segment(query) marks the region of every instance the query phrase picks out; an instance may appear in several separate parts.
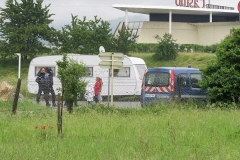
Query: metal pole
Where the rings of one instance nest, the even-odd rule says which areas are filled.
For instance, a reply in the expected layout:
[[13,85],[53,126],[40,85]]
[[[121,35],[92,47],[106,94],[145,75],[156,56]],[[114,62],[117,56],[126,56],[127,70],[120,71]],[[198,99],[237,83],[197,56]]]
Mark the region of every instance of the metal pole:
[[21,53],[15,53],[15,55],[17,55],[19,59],[18,66],[18,79],[20,79],[21,67]]
[[125,13],[125,27],[127,30],[128,26],[128,10],[126,8]]
[[210,22],[212,22],[212,12],[210,12]]
[[114,69],[114,53],[112,53],[112,60],[111,71],[112,69],[111,74],[111,106],[113,106],[113,83]]
[[19,62],[18,75],[19,80],[21,76],[21,53],[19,53]]
[[112,70],[109,69],[108,83],[108,106],[109,108],[109,103],[110,97],[109,99],[110,91],[110,71]]
[[172,34],[172,11],[170,9],[169,14],[169,34]]

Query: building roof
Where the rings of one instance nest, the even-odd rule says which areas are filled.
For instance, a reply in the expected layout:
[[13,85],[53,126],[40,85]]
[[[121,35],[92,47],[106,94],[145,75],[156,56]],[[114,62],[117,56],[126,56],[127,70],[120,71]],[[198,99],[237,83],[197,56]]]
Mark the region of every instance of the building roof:
[[203,8],[196,8],[184,7],[174,6],[176,7],[164,6],[146,5],[132,5],[118,4],[114,4],[113,7],[114,8],[124,11],[126,11],[127,9],[128,12],[144,14],[168,14],[170,10],[171,12],[172,10],[172,14],[181,14],[200,15],[209,15],[211,12],[213,16],[235,16],[239,15],[239,12],[236,10],[217,9]]

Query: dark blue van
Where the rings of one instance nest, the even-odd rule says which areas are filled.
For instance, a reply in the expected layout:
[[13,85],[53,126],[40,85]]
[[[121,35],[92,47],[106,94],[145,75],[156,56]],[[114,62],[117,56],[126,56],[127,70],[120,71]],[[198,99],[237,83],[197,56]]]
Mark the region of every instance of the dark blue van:
[[189,99],[189,98],[201,100],[206,100],[206,91],[204,91],[200,90],[200,86],[199,84],[201,80],[202,82],[202,76],[199,69],[195,68],[179,67],[161,67],[157,68],[151,68],[147,69],[144,75],[143,80],[141,91],[141,102],[142,106],[153,103],[169,102],[173,101],[177,98],[185,99]]

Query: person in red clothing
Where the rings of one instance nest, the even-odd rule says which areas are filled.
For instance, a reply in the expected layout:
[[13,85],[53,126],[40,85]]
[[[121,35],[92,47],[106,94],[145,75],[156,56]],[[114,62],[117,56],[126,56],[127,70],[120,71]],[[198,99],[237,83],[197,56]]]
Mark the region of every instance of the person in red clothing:
[[100,85],[101,83],[100,92],[98,97],[99,99],[99,103],[101,103],[102,99],[102,91],[101,93],[103,84],[101,77],[100,79]]
[[101,78],[100,77],[96,77],[96,81],[94,86],[94,90],[95,94],[94,100],[96,103],[100,103],[101,99],[101,91],[102,85]]

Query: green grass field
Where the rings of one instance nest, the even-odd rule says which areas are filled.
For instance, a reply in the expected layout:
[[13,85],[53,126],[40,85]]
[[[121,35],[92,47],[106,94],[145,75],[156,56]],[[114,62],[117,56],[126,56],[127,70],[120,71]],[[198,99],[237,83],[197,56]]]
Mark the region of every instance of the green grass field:
[[[238,160],[240,157],[240,149],[239,145],[240,141],[240,112],[233,104],[229,105],[227,110],[222,104],[217,105],[213,104],[200,108],[193,103],[177,104],[161,104],[146,108],[134,108],[124,109],[100,106],[87,107],[83,106],[74,108],[73,114],[70,114],[64,110],[63,115],[63,135],[59,136],[57,130],[57,113],[55,109],[50,108],[36,104],[29,100],[19,101],[16,115],[12,115],[12,102],[4,102],[0,101],[0,158],[5,160],[20,159],[47,159],[51,160],[82,159],[91,159],[110,160],[114,159],[123,160],[137,159],[160,160],[203,160],[207,159],[216,160]],[[186,66],[190,63],[194,67],[204,69],[207,63],[212,63],[215,59],[215,55],[211,54],[197,53],[181,53],[176,61],[160,62],[162,61],[155,61],[151,58],[151,54],[140,54],[132,53],[131,56],[141,57],[145,60],[148,67],[173,66]],[[10,63],[0,64],[0,81],[6,80],[15,86],[17,79],[17,60]],[[29,62],[24,62],[22,70],[22,76],[23,82],[22,89],[27,95],[26,86],[27,71]]]
[[11,104],[0,102],[1,109],[0,112],[1,119],[0,124],[0,155],[1,159],[54,159],[58,160],[71,159],[99,159],[104,160],[109,159],[119,159],[123,160],[130,159],[150,159],[154,160],[163,159],[173,159],[181,160],[192,159],[197,160],[201,159],[232,160],[239,159],[240,155],[240,150],[239,145],[240,141],[239,110],[214,108],[211,105],[204,109],[198,109],[189,104],[181,105],[177,104],[165,105],[160,105],[152,108],[136,109],[124,109],[97,107],[90,107],[74,108],[74,114],[71,115],[66,112],[63,113],[63,137],[58,136],[57,127],[57,115],[55,110],[37,105],[27,101],[19,103],[17,115],[11,115]]

